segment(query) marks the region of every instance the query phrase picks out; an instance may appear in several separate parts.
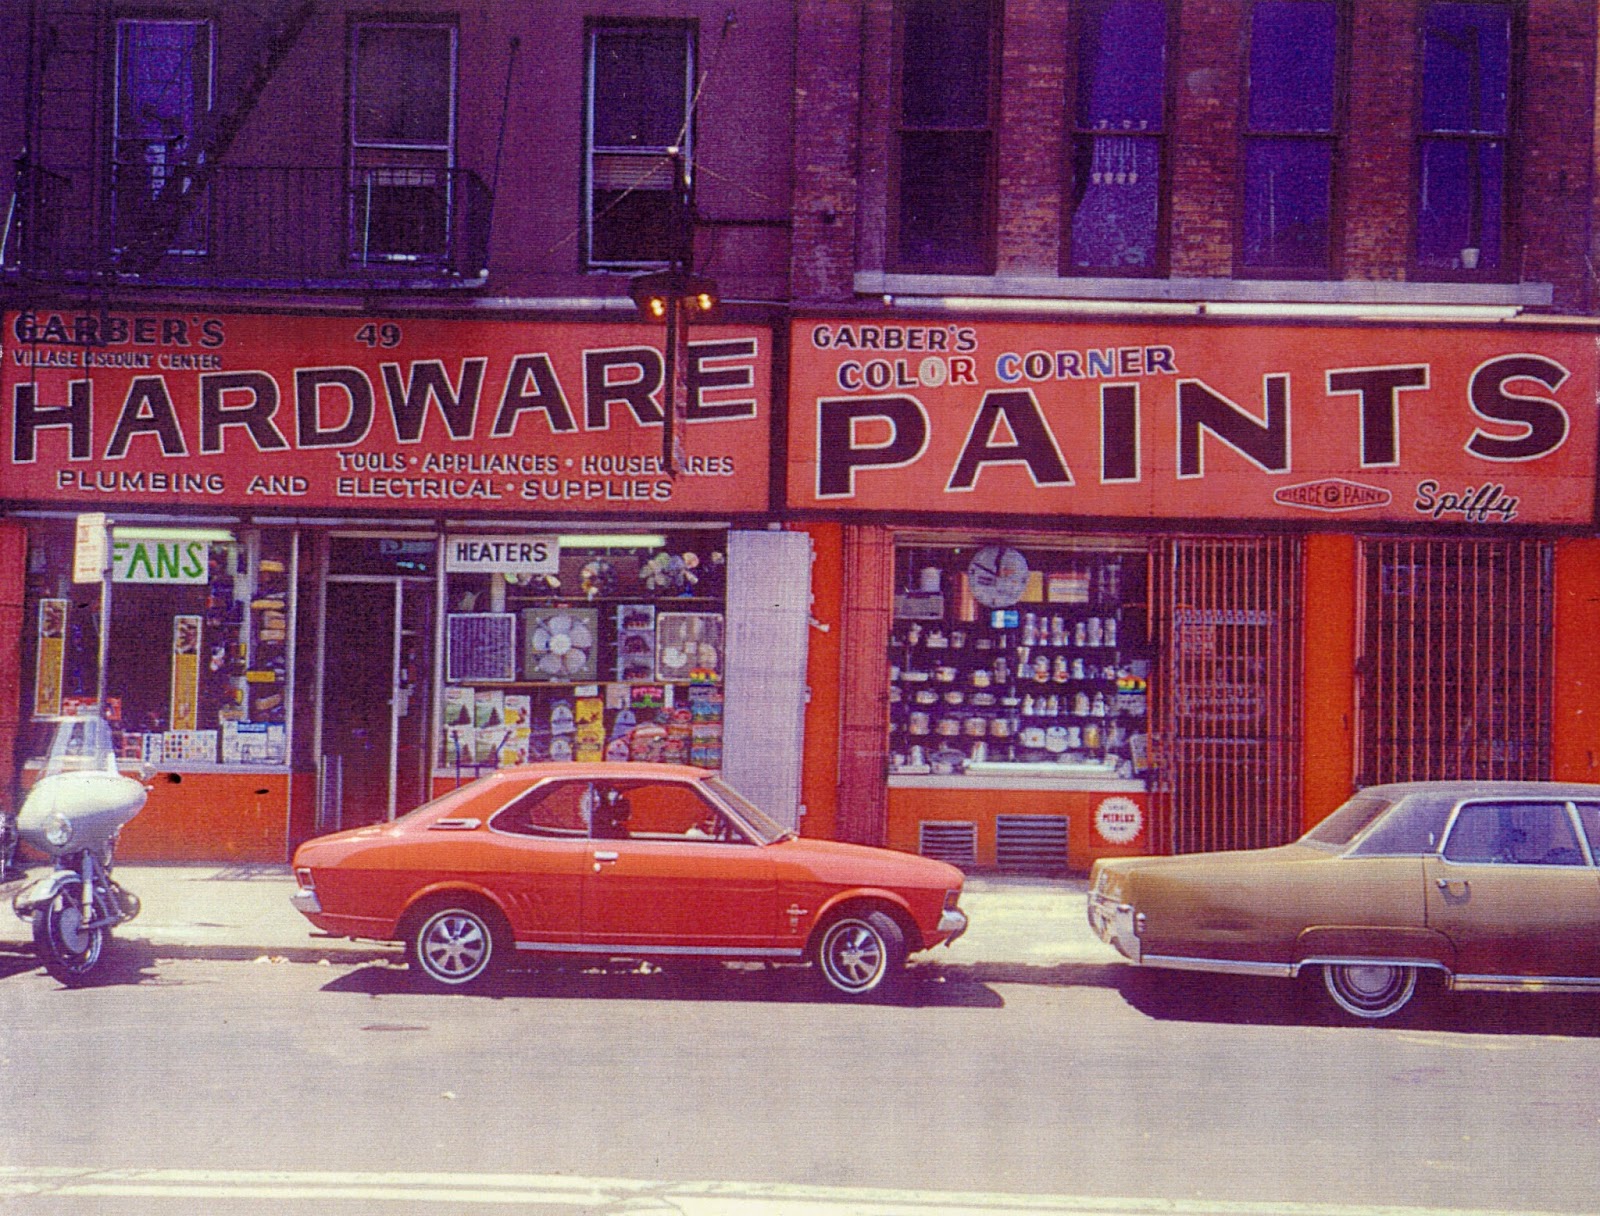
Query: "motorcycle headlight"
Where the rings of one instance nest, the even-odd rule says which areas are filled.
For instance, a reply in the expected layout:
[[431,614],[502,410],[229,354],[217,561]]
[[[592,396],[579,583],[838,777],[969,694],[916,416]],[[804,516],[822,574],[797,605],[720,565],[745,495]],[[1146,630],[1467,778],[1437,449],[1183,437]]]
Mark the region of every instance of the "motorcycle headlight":
[[43,831],[44,838],[51,847],[59,849],[65,847],[73,836],[73,826],[70,820],[60,811],[54,813],[46,820]]

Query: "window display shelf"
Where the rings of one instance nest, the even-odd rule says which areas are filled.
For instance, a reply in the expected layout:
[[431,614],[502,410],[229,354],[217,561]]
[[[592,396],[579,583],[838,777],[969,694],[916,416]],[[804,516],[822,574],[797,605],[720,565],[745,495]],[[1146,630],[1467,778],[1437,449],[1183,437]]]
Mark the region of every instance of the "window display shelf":
[[1027,550],[991,545],[968,549],[922,546],[897,553],[898,593],[889,646],[890,770],[892,780],[930,778],[972,783],[1013,778],[1047,782],[1078,781],[1097,789],[1122,780],[1141,790],[1146,751],[1150,662],[1145,638],[1143,554],[1078,550]]

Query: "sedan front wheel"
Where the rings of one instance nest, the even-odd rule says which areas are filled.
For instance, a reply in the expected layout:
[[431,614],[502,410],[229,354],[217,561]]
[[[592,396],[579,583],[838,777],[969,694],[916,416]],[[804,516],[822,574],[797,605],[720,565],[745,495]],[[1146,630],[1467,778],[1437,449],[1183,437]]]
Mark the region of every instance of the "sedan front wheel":
[[906,954],[904,933],[892,917],[882,911],[869,911],[862,913],[846,913],[831,921],[824,930],[817,946],[816,961],[825,979],[837,993],[850,998],[862,998],[872,994],[883,996],[892,993],[902,976]]
[[1341,1009],[1355,1017],[1367,1020],[1379,1020],[1396,1014],[1412,1000],[1417,986],[1417,967],[1408,965],[1365,963],[1325,964],[1322,969],[1324,985],[1329,996]]

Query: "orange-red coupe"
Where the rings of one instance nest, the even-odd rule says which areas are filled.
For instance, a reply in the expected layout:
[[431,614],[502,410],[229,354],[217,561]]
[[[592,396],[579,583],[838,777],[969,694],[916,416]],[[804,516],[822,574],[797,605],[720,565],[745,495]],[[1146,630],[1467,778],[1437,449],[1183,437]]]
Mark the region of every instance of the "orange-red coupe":
[[348,830],[306,842],[295,853],[296,906],[317,928],[339,936],[404,942],[411,972],[432,986],[458,990],[490,975],[514,950],[644,959],[686,955],[728,960],[811,961],[835,992],[853,998],[888,995],[897,986],[908,954],[955,940],[968,924],[958,905],[964,876],[949,864],[892,851],[798,837],[783,828],[718,776],[700,768],[638,763],[549,763],[506,769],[467,784],[387,824]]

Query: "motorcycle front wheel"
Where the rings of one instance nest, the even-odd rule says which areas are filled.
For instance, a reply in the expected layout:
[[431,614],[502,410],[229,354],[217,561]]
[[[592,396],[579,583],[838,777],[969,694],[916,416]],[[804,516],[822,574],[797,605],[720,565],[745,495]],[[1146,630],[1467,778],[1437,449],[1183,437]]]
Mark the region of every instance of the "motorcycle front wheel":
[[82,905],[74,895],[62,892],[34,912],[32,923],[33,938],[37,952],[48,973],[64,985],[73,986],[84,983],[100,961],[108,932],[102,927],[84,929],[85,914]]

